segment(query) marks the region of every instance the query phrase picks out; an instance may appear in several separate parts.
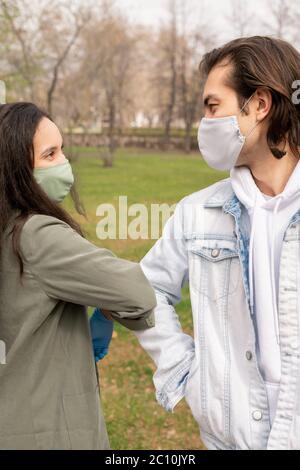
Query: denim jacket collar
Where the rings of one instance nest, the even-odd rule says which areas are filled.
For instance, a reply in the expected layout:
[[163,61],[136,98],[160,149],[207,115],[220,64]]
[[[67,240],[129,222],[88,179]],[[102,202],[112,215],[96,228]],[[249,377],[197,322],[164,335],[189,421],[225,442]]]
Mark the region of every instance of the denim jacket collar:
[[[232,214],[235,217],[239,218],[241,214],[243,204],[239,200],[235,194],[230,184],[225,186],[219,186],[216,192],[209,196],[206,200],[204,204],[204,208],[217,207],[223,207],[224,212]],[[296,222],[300,219],[300,208],[291,218],[289,222],[289,225]],[[230,180],[230,178],[229,178],[223,182]]]

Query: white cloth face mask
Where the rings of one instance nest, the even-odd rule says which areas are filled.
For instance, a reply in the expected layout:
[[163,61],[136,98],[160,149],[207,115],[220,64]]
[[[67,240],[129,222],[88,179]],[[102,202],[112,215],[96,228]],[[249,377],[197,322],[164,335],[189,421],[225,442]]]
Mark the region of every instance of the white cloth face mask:
[[[215,118],[202,118],[198,131],[198,145],[203,158],[209,166],[215,169],[223,171],[233,168],[239,156],[246,139],[253,131],[259,122],[256,123],[246,137],[241,132],[236,114],[230,116]],[[254,95],[254,92],[240,110],[240,114],[244,108]]]

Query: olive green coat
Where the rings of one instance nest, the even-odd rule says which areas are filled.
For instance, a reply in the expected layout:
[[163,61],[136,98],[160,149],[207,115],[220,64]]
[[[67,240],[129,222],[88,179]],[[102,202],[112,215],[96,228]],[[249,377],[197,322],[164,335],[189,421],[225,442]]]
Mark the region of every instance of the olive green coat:
[[141,269],[139,264],[118,258],[110,251],[96,246],[80,236],[67,224],[53,217],[33,214],[26,222],[21,233],[20,244],[21,256],[24,262],[24,273],[21,283],[18,262],[12,248],[12,237],[7,228],[3,236],[0,270],[0,340],[5,341],[6,353],[5,363],[0,364],[0,449],[109,449],[110,447],[100,402],[99,391],[86,306],[101,307],[114,312],[114,318],[130,329],[147,329],[154,325],[153,309],[156,304],[155,295]]

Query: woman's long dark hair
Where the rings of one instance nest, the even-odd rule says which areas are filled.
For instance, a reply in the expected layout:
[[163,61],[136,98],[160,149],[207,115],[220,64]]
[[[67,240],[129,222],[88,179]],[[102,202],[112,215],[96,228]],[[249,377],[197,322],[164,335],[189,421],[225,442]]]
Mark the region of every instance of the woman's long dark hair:
[[[52,120],[48,114],[32,103],[26,102],[19,102],[0,105],[0,206],[1,236],[5,230],[12,216],[17,213],[11,230],[13,249],[19,261],[21,276],[23,272],[23,263],[20,251],[20,236],[23,226],[30,215],[37,214],[49,215],[64,221],[83,237],[84,235],[79,224],[57,203],[50,199],[37,182],[33,174],[34,162],[34,154],[33,139],[40,121],[45,117]],[[85,212],[74,185],[70,193],[78,213],[85,216]],[[0,237],[0,252],[1,250],[2,237]]]

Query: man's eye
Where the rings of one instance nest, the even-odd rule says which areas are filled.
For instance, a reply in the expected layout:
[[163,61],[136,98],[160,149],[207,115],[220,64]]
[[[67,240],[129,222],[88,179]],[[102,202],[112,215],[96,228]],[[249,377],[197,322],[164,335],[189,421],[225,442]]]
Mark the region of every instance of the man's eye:
[[53,157],[54,155],[54,151],[53,151],[47,155],[49,156],[47,157]]
[[209,104],[210,111],[211,110],[215,109],[213,107],[217,106],[217,104]]

